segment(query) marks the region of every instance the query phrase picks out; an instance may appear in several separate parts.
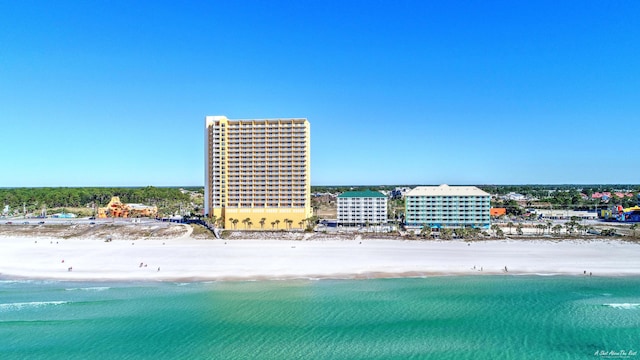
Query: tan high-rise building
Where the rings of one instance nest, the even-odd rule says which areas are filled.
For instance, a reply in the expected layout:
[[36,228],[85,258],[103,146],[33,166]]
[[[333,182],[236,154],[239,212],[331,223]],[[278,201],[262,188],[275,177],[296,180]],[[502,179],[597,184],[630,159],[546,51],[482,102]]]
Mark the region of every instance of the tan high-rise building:
[[220,219],[226,229],[250,229],[254,230],[289,229],[303,228],[305,224],[304,220],[311,217],[310,194],[310,131],[309,122],[305,119],[256,119],[234,120],[228,119],[224,116],[206,116],[205,142],[206,146],[205,163],[205,214]]

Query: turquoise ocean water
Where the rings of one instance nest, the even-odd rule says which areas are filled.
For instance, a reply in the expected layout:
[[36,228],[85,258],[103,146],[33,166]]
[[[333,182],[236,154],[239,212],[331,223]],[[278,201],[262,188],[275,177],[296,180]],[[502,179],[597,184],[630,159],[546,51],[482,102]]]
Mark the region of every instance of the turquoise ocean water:
[[589,359],[614,358],[640,359],[640,312],[640,277],[611,278],[520,276],[470,276],[397,279],[180,283],[94,283],[25,281],[0,281],[0,359],[468,359]]

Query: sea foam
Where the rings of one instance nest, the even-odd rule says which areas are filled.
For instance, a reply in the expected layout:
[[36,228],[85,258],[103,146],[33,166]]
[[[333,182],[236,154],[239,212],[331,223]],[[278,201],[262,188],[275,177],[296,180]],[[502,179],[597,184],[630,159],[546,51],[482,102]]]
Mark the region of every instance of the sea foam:
[[67,288],[64,290],[69,291],[103,291],[111,289],[110,287],[87,287],[85,288]]
[[35,308],[52,305],[59,305],[69,303],[66,301],[45,301],[41,302],[28,302],[10,303],[0,304],[0,312],[4,311],[8,311],[19,310],[26,308]]
[[640,304],[638,303],[612,303],[610,304],[604,304],[602,305],[606,306],[619,309],[636,309],[640,308]]

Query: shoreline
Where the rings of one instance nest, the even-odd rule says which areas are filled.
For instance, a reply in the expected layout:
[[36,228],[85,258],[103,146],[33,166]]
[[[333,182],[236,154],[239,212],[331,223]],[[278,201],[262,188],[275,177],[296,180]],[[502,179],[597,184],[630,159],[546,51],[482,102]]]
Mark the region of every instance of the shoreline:
[[448,241],[377,240],[373,239],[346,240],[334,239],[308,241],[290,240],[200,240],[189,238],[165,238],[138,240],[114,240],[110,242],[94,239],[29,238],[0,236],[0,280],[43,280],[106,282],[128,282],[145,281],[178,282],[294,280],[344,280],[394,278],[418,278],[438,276],[587,276],[602,277],[640,276],[640,245],[616,240],[586,240],[552,241],[546,239],[530,240]]
[[455,277],[529,277],[554,278],[558,277],[577,278],[598,278],[602,279],[613,278],[640,278],[640,273],[621,273],[617,274],[611,273],[591,276],[587,275],[568,273],[487,273],[480,274],[460,273],[434,273],[424,274],[402,273],[381,273],[373,275],[362,274],[351,276],[329,276],[279,277],[272,277],[266,276],[245,278],[241,277],[210,278],[200,277],[155,279],[143,278],[129,278],[125,279],[117,278],[44,278],[5,276],[0,273],[0,283],[45,282],[83,283],[104,284],[164,283],[189,284],[227,282],[267,282],[290,281],[338,281],[402,279],[418,279]]

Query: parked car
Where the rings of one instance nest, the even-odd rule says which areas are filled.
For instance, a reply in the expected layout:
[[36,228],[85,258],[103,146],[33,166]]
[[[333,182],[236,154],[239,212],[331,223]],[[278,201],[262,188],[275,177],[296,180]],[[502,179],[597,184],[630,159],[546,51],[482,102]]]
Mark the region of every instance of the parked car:
[[45,222],[44,221],[41,221],[37,224],[43,225],[41,224],[45,224]]
[[14,224],[10,221],[5,223],[7,224],[8,225]]

